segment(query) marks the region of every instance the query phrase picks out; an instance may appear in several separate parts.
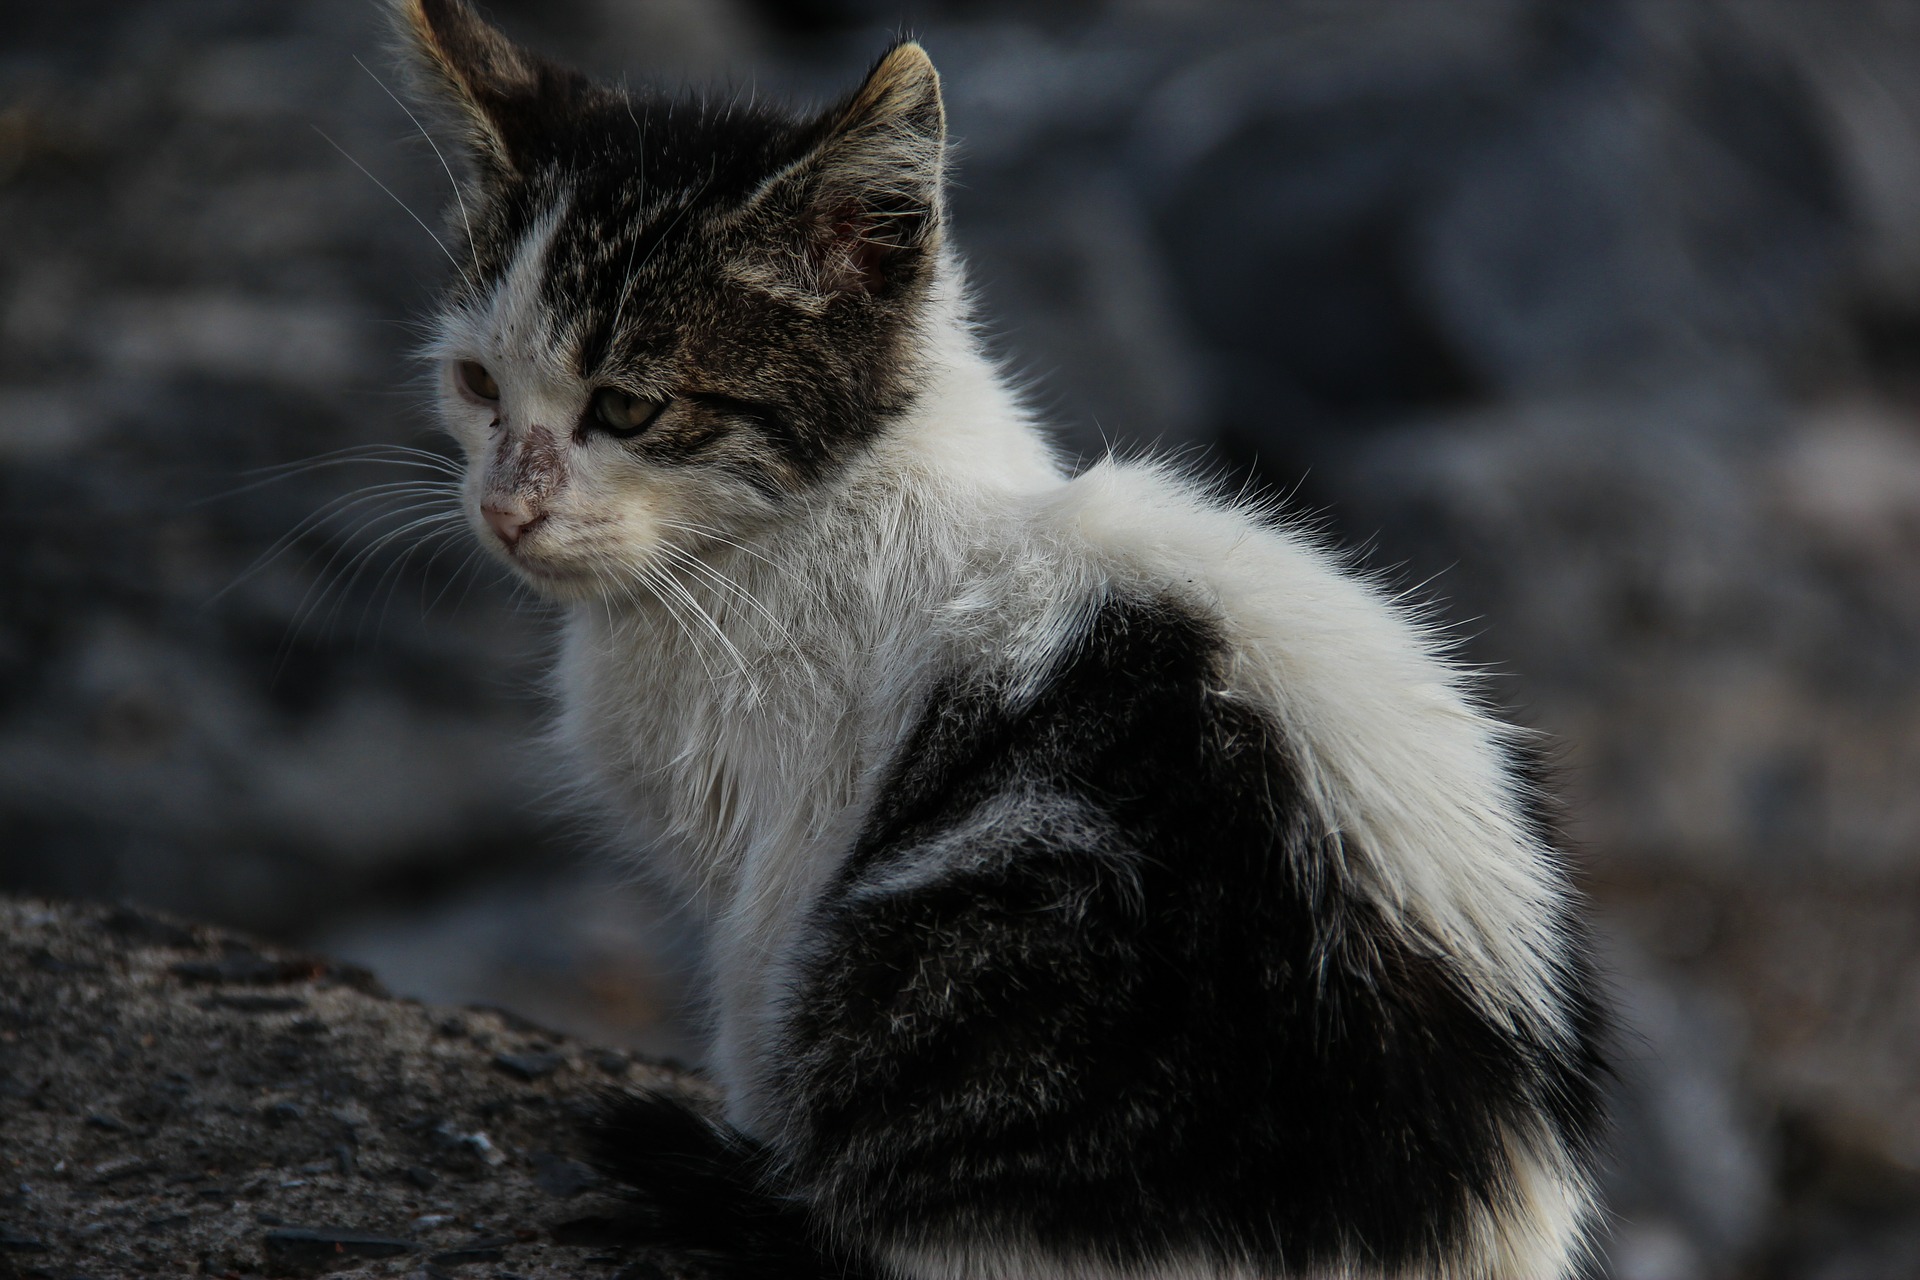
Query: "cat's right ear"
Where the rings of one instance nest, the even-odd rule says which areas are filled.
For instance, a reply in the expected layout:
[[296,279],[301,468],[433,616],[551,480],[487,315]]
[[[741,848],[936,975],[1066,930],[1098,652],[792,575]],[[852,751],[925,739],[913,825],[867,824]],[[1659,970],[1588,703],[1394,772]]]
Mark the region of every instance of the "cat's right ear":
[[881,293],[916,268],[938,244],[942,229],[945,119],[938,74],[925,51],[914,41],[901,41],[881,58],[858,90],[815,122],[811,150],[763,187],[753,203],[773,214],[782,229],[799,229],[803,242],[797,255],[782,246],[780,256],[799,266],[800,288],[817,296]]
[[547,124],[556,117],[556,110],[587,87],[586,78],[517,47],[505,35],[478,16],[465,0],[395,0],[394,9],[400,31],[427,97],[454,122],[483,185],[524,173],[538,159]]

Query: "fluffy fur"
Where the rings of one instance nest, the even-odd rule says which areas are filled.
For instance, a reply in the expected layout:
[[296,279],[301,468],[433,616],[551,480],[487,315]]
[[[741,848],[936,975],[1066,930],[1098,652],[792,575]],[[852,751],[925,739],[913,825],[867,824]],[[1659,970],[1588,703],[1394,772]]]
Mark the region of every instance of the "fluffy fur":
[[1156,464],[1107,461],[1069,478],[976,341],[944,221],[939,80],[917,45],[896,46],[849,99],[812,118],[621,94],[517,50],[456,0],[409,0],[400,11],[425,87],[465,138],[471,168],[450,225],[467,250],[435,341],[446,424],[469,458],[465,499],[478,536],[535,589],[565,604],[557,736],[585,787],[702,923],[723,1118],[640,1097],[604,1122],[607,1159],[642,1195],[644,1227],[738,1276],[859,1272],[930,1280],[1024,1277],[1427,1277],[1550,1280],[1576,1269],[1591,1222],[1600,1017],[1567,878],[1524,779],[1524,741],[1480,708],[1428,629],[1305,536]]

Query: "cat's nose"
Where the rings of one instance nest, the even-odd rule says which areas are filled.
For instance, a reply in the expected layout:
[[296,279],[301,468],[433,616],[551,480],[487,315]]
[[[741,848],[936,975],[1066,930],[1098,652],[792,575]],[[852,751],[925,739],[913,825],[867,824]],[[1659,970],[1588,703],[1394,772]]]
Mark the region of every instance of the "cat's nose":
[[488,499],[482,506],[482,514],[488,524],[507,547],[514,547],[525,533],[545,517],[545,511],[535,511],[530,504],[519,498]]

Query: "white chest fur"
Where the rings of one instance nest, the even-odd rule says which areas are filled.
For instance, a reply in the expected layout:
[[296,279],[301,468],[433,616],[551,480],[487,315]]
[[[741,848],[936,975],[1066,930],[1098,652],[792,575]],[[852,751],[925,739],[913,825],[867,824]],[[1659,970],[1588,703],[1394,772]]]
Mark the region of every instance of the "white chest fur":
[[[770,983],[808,903],[859,834],[867,794],[909,730],[921,689],[936,663],[927,590],[874,561],[873,540],[839,538],[830,529],[759,552],[714,556],[712,568],[730,580],[682,578],[687,597],[614,611],[599,603],[578,606],[567,621],[557,674],[562,710],[559,732],[581,779],[617,826],[615,836],[669,892],[691,905],[702,930],[713,1034],[708,1061],[736,1105],[750,1106],[757,1039],[768,1015]],[[711,628],[690,612],[696,607],[714,621]]]
[[869,796],[910,730],[932,680],[956,664],[976,666],[1007,614],[990,608],[957,628],[955,609],[1005,564],[1010,498],[1060,485],[1052,458],[981,361],[964,350],[947,370],[948,391],[897,445],[877,446],[860,473],[787,518],[768,537],[706,546],[701,565],[676,574],[678,588],[638,594],[626,605],[598,600],[575,605],[567,619],[556,677],[561,713],[556,735],[577,781],[614,824],[614,842],[693,909],[702,930],[715,1033],[709,1062],[737,1104],[751,1104],[752,1045],[767,1014],[769,983],[801,914],[857,838]]
[[575,604],[565,628],[556,681],[562,709],[558,737],[576,762],[576,771],[631,834],[654,845],[653,867],[694,900],[710,923],[739,908],[736,898],[772,895],[789,886],[787,866],[844,820],[865,772],[891,752],[916,704],[942,639],[947,606],[996,554],[1006,496],[1060,485],[1055,460],[958,325],[943,335],[924,407],[839,483],[814,494],[758,537],[744,532],[710,544],[672,570],[672,586],[638,588],[627,604],[596,600]]

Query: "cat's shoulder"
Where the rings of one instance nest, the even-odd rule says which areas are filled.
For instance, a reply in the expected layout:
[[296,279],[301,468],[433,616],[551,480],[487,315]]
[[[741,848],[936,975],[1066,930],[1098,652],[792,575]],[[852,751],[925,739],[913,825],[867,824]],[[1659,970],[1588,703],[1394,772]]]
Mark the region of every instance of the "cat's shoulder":
[[1107,600],[1146,600],[1188,617],[1210,637],[1208,698],[1226,698],[1272,729],[1301,785],[1301,796],[1381,889],[1381,907],[1415,930],[1443,940],[1486,989],[1544,1007],[1552,980],[1541,960],[1563,950],[1545,923],[1566,893],[1559,864],[1532,819],[1524,762],[1533,748],[1530,736],[1491,712],[1439,627],[1298,525],[1222,494],[1164,462],[1103,462],[1035,500],[1030,577],[1052,592],[1048,608],[1008,610],[1036,633],[1008,651],[1037,691],[1073,664]]
[[1098,463],[1035,501],[1032,513],[1039,545],[1062,565],[1056,587],[1060,594],[1161,600],[1221,634],[1227,658],[1226,682],[1263,700],[1366,696],[1366,691],[1390,692],[1434,706],[1465,708],[1470,699],[1464,677],[1448,656],[1449,641],[1426,615],[1383,586],[1305,520],[1268,503],[1235,496],[1165,460],[1108,460]]

